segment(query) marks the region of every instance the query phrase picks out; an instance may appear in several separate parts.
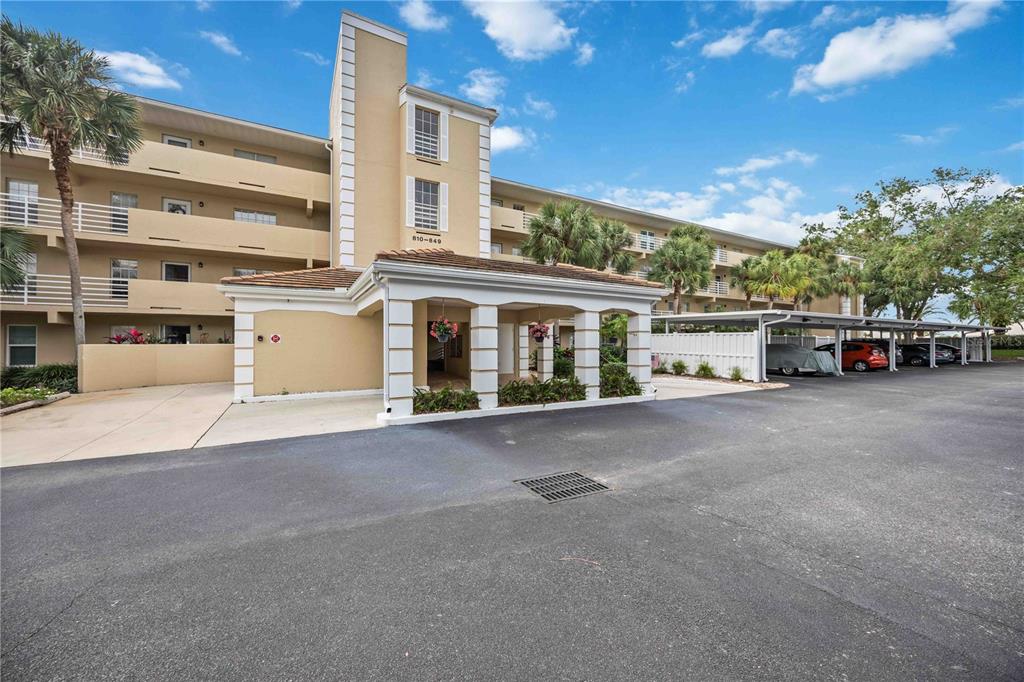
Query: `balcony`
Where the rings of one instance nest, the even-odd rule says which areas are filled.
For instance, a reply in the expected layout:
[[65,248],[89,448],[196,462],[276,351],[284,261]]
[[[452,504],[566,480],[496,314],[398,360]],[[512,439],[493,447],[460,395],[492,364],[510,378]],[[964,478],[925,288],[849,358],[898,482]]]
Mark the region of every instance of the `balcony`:
[[491,252],[491,259],[495,260],[520,263],[529,262],[534,262],[521,255],[499,253]]
[[493,205],[491,207],[491,228],[495,229],[512,231],[521,234],[527,233],[529,229],[529,223],[537,215],[514,209]]
[[[278,258],[329,261],[329,233],[325,231],[238,221],[141,209],[125,209],[96,204],[77,202],[72,213],[74,229],[79,238],[202,250],[226,251]],[[17,226],[22,228],[60,231],[61,202],[55,199],[30,197],[0,193],[0,220],[4,226]]]
[[[283,196],[326,203],[330,202],[330,174],[247,159],[190,148],[185,148],[146,140],[141,149],[132,154],[125,164],[116,167],[126,171],[254,191],[277,196]],[[73,150],[73,157],[85,165],[109,167],[109,163],[102,151],[92,147],[83,147]],[[28,154],[49,157],[49,147],[43,139],[29,136],[23,140],[21,151]]]
[[[82,277],[83,298],[87,310],[117,312],[170,312],[187,314],[228,315],[233,307],[231,301],[215,289],[217,284],[192,282],[170,282],[158,280],[118,279],[94,277]],[[23,285],[1,292],[0,301],[4,306],[25,306],[29,308],[70,310],[71,303],[70,275],[28,274]]]

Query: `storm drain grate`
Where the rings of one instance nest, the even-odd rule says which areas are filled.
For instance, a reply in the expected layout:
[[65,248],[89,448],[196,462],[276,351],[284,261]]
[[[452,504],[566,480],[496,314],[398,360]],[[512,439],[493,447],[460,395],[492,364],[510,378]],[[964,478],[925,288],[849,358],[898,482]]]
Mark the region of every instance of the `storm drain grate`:
[[531,491],[539,495],[550,503],[571,499],[599,492],[607,491],[611,488],[601,483],[576,472],[565,472],[545,476],[514,481],[523,485]]

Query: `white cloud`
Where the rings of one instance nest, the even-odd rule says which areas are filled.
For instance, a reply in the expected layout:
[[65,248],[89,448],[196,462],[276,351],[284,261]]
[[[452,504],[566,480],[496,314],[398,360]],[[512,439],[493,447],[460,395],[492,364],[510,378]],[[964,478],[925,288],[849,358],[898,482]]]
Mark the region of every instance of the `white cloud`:
[[721,194],[712,186],[706,186],[698,193],[679,191],[673,192],[657,189],[644,189],[619,186],[611,187],[598,185],[593,188],[600,191],[599,200],[682,220],[689,220],[708,215],[717,203]]
[[485,106],[494,107],[503,96],[505,87],[508,80],[490,68],[475,68],[466,75],[467,81],[459,87],[461,93],[469,99]]
[[810,23],[811,28],[820,28],[857,21],[877,14],[877,9],[853,3],[848,3],[843,6],[835,5],[825,5]]
[[691,70],[686,72],[676,83],[674,88],[675,92],[681,94],[686,92],[694,85],[696,78],[694,71]]
[[905,143],[916,145],[925,145],[936,144],[945,140],[954,132],[959,129],[955,126],[945,126],[937,128],[932,134],[901,134],[897,136]]
[[399,13],[402,18],[411,28],[421,31],[439,31],[447,29],[449,22],[449,18],[436,13],[433,5],[423,0],[406,0],[399,9]]
[[704,37],[705,33],[703,30],[694,30],[677,40],[671,43],[672,47],[679,49],[683,48],[690,44],[700,40]]
[[945,15],[923,14],[881,18],[869,26],[855,28],[832,37],[820,63],[803,65],[796,72],[790,94],[847,88],[870,79],[895,75],[920,63],[939,53],[955,50],[953,38],[962,32],[979,27],[987,22],[992,11],[1000,3],[996,0],[952,1]]
[[195,5],[197,10],[201,12],[205,12],[212,9],[212,4],[211,0],[196,0]]
[[783,9],[795,0],[749,0],[743,3],[757,14],[762,14]]
[[596,49],[593,45],[587,42],[579,43],[576,47],[577,55],[573,62],[578,66],[584,66],[590,63],[593,59]]
[[326,58],[317,52],[301,50],[295,50],[296,54],[308,59],[318,66],[326,66],[330,64],[330,60]]
[[569,47],[577,29],[568,27],[549,4],[535,0],[523,2],[488,2],[477,0],[467,0],[465,4],[471,13],[484,22],[484,31],[497,45],[499,51],[509,59],[527,61],[541,60],[554,53]]
[[230,37],[223,33],[214,31],[200,31],[199,35],[224,53],[234,56],[242,56],[242,51],[238,48]]
[[532,148],[536,142],[536,135],[532,130],[525,128],[506,126],[498,126],[491,129],[491,152],[495,154],[507,151]]
[[1010,97],[1006,98],[992,108],[999,110],[1023,108],[1024,106],[1024,97]]
[[285,0],[286,9],[290,12],[297,10],[302,4],[304,0]]
[[154,56],[150,57],[131,52],[122,51],[106,52],[97,51],[96,54],[107,60],[113,73],[117,79],[129,84],[144,88],[181,90],[181,83],[171,76],[160,62],[159,58]]
[[1009,152],[1024,152],[1024,140],[1010,145],[1002,151]]
[[754,183],[753,178],[747,177],[751,174],[784,164],[798,162],[808,167],[816,161],[818,155],[805,153],[795,149],[791,149],[779,154],[767,157],[751,157],[738,166],[732,167],[719,167],[714,170],[717,175],[742,175],[740,183],[750,187]]
[[555,107],[548,101],[536,98],[527,93],[523,107],[523,111],[528,114],[538,116],[548,120],[555,118],[557,114]]
[[702,53],[705,57],[712,58],[724,58],[733,56],[741,51],[749,42],[753,33],[754,25],[735,28],[730,31],[723,37],[715,41],[705,44],[702,49]]
[[772,56],[789,59],[795,57],[799,51],[802,45],[795,29],[774,28],[766,32],[757,43],[758,49]]
[[441,84],[441,80],[436,78],[426,69],[420,68],[417,72],[417,78],[414,85],[427,89],[431,89],[436,87]]

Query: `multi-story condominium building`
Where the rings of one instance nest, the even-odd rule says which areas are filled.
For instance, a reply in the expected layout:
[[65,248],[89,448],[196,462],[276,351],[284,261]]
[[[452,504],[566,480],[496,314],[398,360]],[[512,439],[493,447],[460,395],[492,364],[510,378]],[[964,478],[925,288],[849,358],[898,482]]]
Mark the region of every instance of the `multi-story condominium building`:
[[[578,372],[593,393],[600,314],[614,310],[629,313],[634,337],[629,365],[643,383],[649,382],[649,334],[652,303],[665,310],[664,287],[643,281],[649,256],[679,221],[491,176],[490,137],[496,111],[407,84],[406,35],[346,11],[342,17],[330,105],[329,137],[323,139],[141,98],[146,143],[125,165],[109,165],[93,150],[79,150],[75,159],[76,225],[84,278],[88,343],[99,343],[133,326],[173,342],[201,343],[234,342],[236,395],[240,400],[265,394],[356,390],[383,390],[387,412],[409,414],[413,387],[427,384],[430,369],[470,378],[489,407],[500,375],[523,375],[528,354],[538,350],[540,374],[550,373],[551,340],[532,341],[528,325],[544,321],[573,328]],[[67,269],[58,218],[59,203],[43,143],[29,139],[26,150],[3,163],[3,220],[30,232],[35,249],[24,288],[3,293],[5,363],[26,364],[74,360]],[[628,277],[565,266],[552,267],[526,262],[520,251],[530,218],[546,200],[584,200],[598,216],[624,221],[634,233],[638,272]],[[745,258],[782,245],[710,229],[716,243],[714,280],[707,289],[685,299],[692,312],[745,306],[744,295],[728,286],[729,268]],[[427,336],[429,321],[441,315],[464,323],[471,332],[442,343]],[[835,299],[815,304],[818,309],[847,313]],[[311,337],[338,353],[310,352]]]

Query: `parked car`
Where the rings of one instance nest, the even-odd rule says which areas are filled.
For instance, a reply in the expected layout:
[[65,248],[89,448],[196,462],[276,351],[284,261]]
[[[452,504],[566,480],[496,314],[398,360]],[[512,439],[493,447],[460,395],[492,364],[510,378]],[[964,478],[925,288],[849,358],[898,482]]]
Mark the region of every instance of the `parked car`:
[[[902,353],[903,362],[907,363],[913,366],[925,366],[929,364],[930,349],[928,344],[903,344],[899,346]],[[954,355],[948,348],[944,348],[936,344],[936,348],[935,359],[937,364],[945,364],[954,362]]]
[[[888,339],[879,339],[869,338],[867,339],[852,339],[854,342],[871,344],[877,347],[888,357],[890,344]],[[901,349],[899,343],[896,346],[896,364],[903,364],[904,361],[902,355]]]
[[812,373],[837,374],[838,369],[832,355],[793,344],[773,344],[766,344],[766,369],[770,371],[778,371],[787,376],[794,376],[801,373]]
[[[858,372],[865,372],[872,369],[879,369],[888,367],[888,359],[884,351],[874,344],[862,341],[846,341],[841,345],[842,365],[843,370],[851,369]],[[816,347],[815,350],[828,352],[834,355],[835,349],[834,342]]]
[[[951,352],[953,356],[953,362],[960,363],[961,361],[961,351],[959,347],[954,346],[947,344],[940,343],[936,343],[936,349],[943,349],[947,350]],[[926,348],[927,348],[927,344],[924,344]]]

